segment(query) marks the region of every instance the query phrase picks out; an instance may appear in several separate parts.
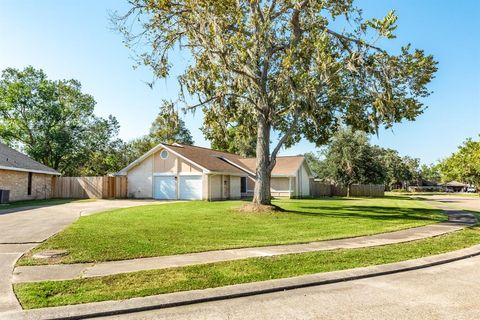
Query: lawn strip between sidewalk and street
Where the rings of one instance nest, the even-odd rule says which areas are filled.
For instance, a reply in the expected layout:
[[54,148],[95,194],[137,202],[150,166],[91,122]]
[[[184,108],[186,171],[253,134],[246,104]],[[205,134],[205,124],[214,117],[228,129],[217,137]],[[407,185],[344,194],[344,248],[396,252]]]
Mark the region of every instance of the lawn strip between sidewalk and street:
[[[448,217],[441,211],[424,202],[404,197],[386,197],[384,198],[338,198],[275,200],[274,204],[279,206],[286,211],[266,214],[242,213],[234,210],[246,202],[239,201],[209,202],[195,201],[118,209],[81,218],[66,229],[51,238],[22,257],[17,264],[21,266],[47,264],[104,262],[228,249],[290,244],[356,237],[395,231],[418,227],[445,221]],[[56,260],[32,259],[32,255],[43,250],[66,250],[68,255]]]
[[111,300],[117,300],[191,290],[211,288],[244,283],[299,276],[303,275],[349,269],[396,262],[413,259],[444,253],[469,247],[480,243],[480,227],[473,227],[445,235],[411,242],[370,248],[336,250],[247,259],[158,270],[153,270],[84,279],[61,281],[50,281],[15,284],[14,290],[24,309],[48,307]]

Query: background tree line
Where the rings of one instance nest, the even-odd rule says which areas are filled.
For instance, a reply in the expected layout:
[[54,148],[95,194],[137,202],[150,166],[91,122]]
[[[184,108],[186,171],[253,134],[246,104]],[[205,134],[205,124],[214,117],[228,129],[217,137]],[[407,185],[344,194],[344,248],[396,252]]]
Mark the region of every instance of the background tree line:
[[347,126],[336,133],[329,143],[316,154],[311,152],[306,154],[307,161],[315,175],[321,180],[328,182],[341,184],[349,188],[353,183],[366,184],[384,184],[390,189],[396,189],[405,188],[410,185],[433,184],[455,180],[479,186],[480,182],[480,142],[468,138],[460,148],[449,157],[435,164],[425,165],[420,163],[420,159],[399,155],[398,151],[370,144],[367,134],[361,131],[356,131]]
[[[92,96],[82,92],[80,82],[76,80],[50,80],[42,70],[27,67],[23,70],[8,68],[3,71],[0,80],[0,140],[24,152],[34,159],[51,167],[68,176],[103,175],[114,173],[130,163],[159,143],[170,143],[194,144],[192,136],[172,103],[164,101],[147,135],[126,142],[118,138],[119,124],[113,115],[103,119],[94,115],[95,100]],[[333,136],[328,144],[317,153],[309,152],[306,156],[311,168],[320,179],[348,186],[354,183],[365,183],[384,184],[392,190],[429,181],[435,183],[456,180],[476,185],[480,185],[480,142],[468,138],[457,152],[436,164],[420,165],[419,159],[399,155],[396,150],[383,148],[371,144],[365,131],[357,131],[345,126]],[[256,135],[247,117],[233,125],[214,120],[214,115],[206,112],[207,121],[202,130],[214,149],[236,153],[246,156],[255,156]]]
[[80,82],[76,80],[50,80],[43,71],[30,66],[22,70],[11,68],[4,69],[0,78],[0,141],[25,153],[34,159],[57,170],[67,176],[94,176],[115,173],[159,143],[174,143],[193,144],[193,138],[172,104],[164,102],[160,108],[158,115],[152,123],[149,134],[128,142],[118,139],[119,125],[114,115],[103,118],[94,115],[95,101],[91,95],[83,93]]

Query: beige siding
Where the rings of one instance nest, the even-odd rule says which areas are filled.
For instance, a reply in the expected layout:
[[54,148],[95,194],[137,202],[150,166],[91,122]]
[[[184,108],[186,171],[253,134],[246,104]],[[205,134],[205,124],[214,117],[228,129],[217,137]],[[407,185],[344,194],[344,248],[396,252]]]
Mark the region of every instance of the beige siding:
[[229,194],[230,199],[240,199],[241,197],[241,181],[240,177],[234,176],[230,176],[230,196]]
[[137,166],[133,168],[129,171],[127,175],[128,179],[128,197],[133,198],[152,198],[153,184],[153,156],[150,156],[143,161]]
[[173,173],[177,171],[177,156],[169,152],[167,159],[161,159],[160,154],[161,150],[152,155],[154,160],[154,163],[153,172],[163,173],[167,172],[171,172]]
[[222,199],[228,199],[230,196],[230,176],[226,175],[222,175]]
[[289,189],[289,178],[285,177],[272,177],[271,182],[271,190],[274,191],[288,191]]
[[204,199],[213,200],[241,199],[240,186],[240,176],[220,175],[208,175],[208,196]]
[[296,177],[292,177],[290,178],[291,180],[291,187],[292,193],[291,191],[291,196],[296,196],[297,192],[296,193],[297,187],[297,182],[296,184],[297,180]]
[[250,176],[247,179],[247,192],[253,192],[255,187],[255,179]]
[[210,175],[209,178],[209,184],[210,190],[209,195],[209,200],[220,200],[222,197],[222,180],[220,175]]
[[183,159],[179,159],[178,161],[179,165],[179,172],[193,172],[198,173],[203,171],[195,167],[184,160]]
[[310,196],[310,178],[306,169],[305,164],[303,164],[300,169],[299,175],[300,179],[299,183],[301,187],[300,194],[300,196]]
[[290,196],[289,185],[289,178],[287,177],[272,177],[271,182],[271,195],[274,197],[288,197]]
[[205,200],[209,200],[210,184],[210,180],[208,175],[204,174],[202,176],[202,181],[203,185],[202,194],[203,192],[202,199]]
[[[138,165],[130,170],[127,175],[128,179],[128,197],[133,198],[153,198],[153,178],[154,174],[171,173],[174,175],[178,175],[180,173],[198,173],[202,172],[201,170],[171,152],[169,152],[167,159],[163,159],[159,156],[163,149],[156,152],[152,155],[144,160]],[[203,198],[208,199],[208,189],[204,183]],[[178,182],[177,183],[177,198],[179,193]],[[208,182],[204,177],[204,182]]]
[[175,173],[180,172],[187,173],[196,172],[194,173],[202,172],[202,170],[192,165],[183,159],[170,152],[167,159],[163,159],[159,156],[163,149],[153,154],[154,164],[153,172],[158,173],[164,173],[168,172]]
[[51,191],[52,181],[52,176],[50,175],[32,173],[32,182],[31,195],[28,195],[28,172],[5,170],[0,170],[0,189],[10,190],[10,201],[41,199],[46,199],[51,198],[52,190]]

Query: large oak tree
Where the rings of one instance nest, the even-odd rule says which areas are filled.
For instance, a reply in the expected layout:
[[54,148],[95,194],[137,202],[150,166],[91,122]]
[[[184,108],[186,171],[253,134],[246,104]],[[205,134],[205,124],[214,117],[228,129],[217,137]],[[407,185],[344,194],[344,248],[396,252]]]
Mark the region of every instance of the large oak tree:
[[22,70],[11,68],[4,69],[0,77],[0,139],[4,142],[21,150],[34,159],[61,172],[66,175],[80,175],[103,174],[114,172],[119,169],[117,164],[109,158],[111,151],[121,142],[116,138],[120,127],[115,117],[102,118],[95,116],[94,109],[96,102],[92,96],[83,92],[80,82],[76,80],[50,80],[43,71],[32,67],[27,67]]
[[[178,78],[182,88],[181,98],[185,101],[195,97],[199,103],[187,105],[186,110],[199,108],[220,118],[225,112],[234,123],[248,117],[256,130],[257,181],[254,194],[254,204],[270,204],[270,179],[279,149],[292,145],[304,138],[318,145],[324,144],[337,129],[340,121],[367,132],[375,132],[381,124],[387,127],[404,119],[414,120],[425,108],[419,99],[430,94],[426,87],[436,71],[436,63],[432,57],[419,50],[411,50],[409,45],[402,47],[396,55],[377,46],[377,39],[393,39],[397,18],[392,11],[382,19],[363,20],[360,10],[347,0],[130,0],[131,8],[126,14],[113,17],[117,27],[125,36],[126,44],[136,50],[140,62],[151,67],[158,78],[169,77],[173,57],[184,51],[188,52],[186,71]],[[272,133],[279,136],[271,150]]]

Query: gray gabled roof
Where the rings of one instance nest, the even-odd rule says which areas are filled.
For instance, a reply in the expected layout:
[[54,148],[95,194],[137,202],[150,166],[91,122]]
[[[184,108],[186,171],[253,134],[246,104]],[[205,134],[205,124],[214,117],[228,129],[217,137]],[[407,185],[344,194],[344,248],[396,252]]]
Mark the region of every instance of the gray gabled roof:
[[468,187],[468,185],[454,180],[454,181],[449,182],[444,184],[445,186],[450,187]]
[[32,159],[22,153],[19,152],[0,142],[0,169],[6,170],[21,171],[37,173],[49,174],[54,175],[60,175],[59,172]]

